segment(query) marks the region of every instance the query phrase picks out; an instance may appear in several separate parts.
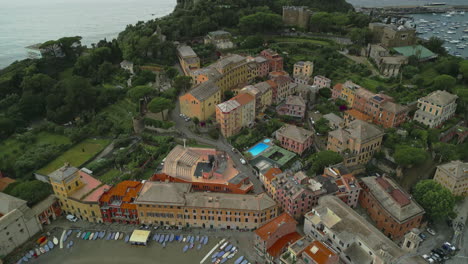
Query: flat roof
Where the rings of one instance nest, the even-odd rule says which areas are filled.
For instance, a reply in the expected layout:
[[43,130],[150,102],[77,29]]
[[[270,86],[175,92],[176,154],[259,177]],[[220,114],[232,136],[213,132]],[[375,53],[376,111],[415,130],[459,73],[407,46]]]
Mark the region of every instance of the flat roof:
[[177,49],[181,57],[185,58],[188,57],[197,57],[197,55],[190,46],[184,45],[180,46]]
[[191,188],[191,184],[187,183],[172,183],[158,182],[154,182],[146,181],[142,187],[138,196],[135,201],[135,204],[145,204],[149,203],[162,204],[185,205],[185,194],[189,192]]
[[394,47],[393,49],[400,54],[407,57],[412,56],[417,56],[418,58],[423,60],[437,57],[437,55],[428,49],[421,45],[412,45],[414,46],[410,46]]
[[272,207],[276,206],[276,202],[270,197],[266,193],[262,193],[257,195],[245,194],[240,194],[197,192],[192,192],[185,195],[186,199],[186,206],[200,208],[200,207],[221,209],[244,210],[254,211],[265,210]]

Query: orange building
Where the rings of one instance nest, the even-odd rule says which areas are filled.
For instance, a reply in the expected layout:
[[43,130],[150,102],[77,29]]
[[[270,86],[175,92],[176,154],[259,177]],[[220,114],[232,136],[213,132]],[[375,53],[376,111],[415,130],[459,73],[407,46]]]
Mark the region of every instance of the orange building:
[[103,222],[113,223],[115,222],[119,223],[123,223],[138,224],[139,223],[136,205],[133,202],[141,188],[142,184],[138,181],[123,181],[104,192],[100,199],[99,198],[99,203],[101,210]]
[[259,256],[263,257],[266,263],[275,263],[275,261],[284,251],[288,246],[301,238],[302,236],[296,232],[297,221],[287,213],[283,213],[266,224],[258,228],[255,232],[254,246]]
[[423,208],[418,204],[391,179],[384,177],[365,177],[361,179],[362,191],[359,200],[360,204],[367,212],[370,217],[381,231],[390,238],[395,239],[399,239],[414,228],[419,228],[424,214]]
[[355,120],[361,120],[367,122],[372,122],[372,118],[369,116],[355,109],[351,109],[344,112],[344,116],[345,126],[346,126],[350,125],[348,124]]
[[217,105],[216,108],[216,120],[220,127],[221,132],[224,137],[230,137],[240,132],[242,128],[250,126],[254,123],[255,119],[255,97],[249,94],[245,93],[241,93],[227,101]]

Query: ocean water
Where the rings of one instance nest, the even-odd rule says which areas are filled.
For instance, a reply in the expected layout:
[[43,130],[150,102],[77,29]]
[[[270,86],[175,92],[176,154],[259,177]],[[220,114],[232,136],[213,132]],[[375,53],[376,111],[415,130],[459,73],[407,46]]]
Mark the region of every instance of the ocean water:
[[466,0],[345,0],[348,2],[352,4],[356,7],[372,7],[393,6],[397,6],[402,5],[400,6],[420,5],[424,5],[428,3],[445,3],[448,5],[467,5],[468,1]]
[[28,54],[27,46],[66,36],[83,36],[82,43],[88,45],[105,38],[111,39],[117,36],[119,32],[123,31],[128,24],[134,24],[139,21],[145,21],[166,15],[172,12],[176,4],[176,0],[0,0],[0,69],[15,61],[26,58]]

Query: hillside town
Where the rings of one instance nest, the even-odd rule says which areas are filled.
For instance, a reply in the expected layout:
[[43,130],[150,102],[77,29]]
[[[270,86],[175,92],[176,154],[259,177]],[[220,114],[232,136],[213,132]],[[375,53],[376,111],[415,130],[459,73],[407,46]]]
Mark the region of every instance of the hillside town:
[[[466,223],[468,216],[468,160],[466,140],[468,136],[467,75],[461,69],[456,78],[449,73],[455,66],[443,55],[420,41],[414,28],[404,23],[382,23],[370,18],[364,28],[368,42],[357,45],[336,44],[344,37],[310,37],[321,30],[312,23],[318,12],[306,6],[281,6],[280,22],[281,35],[268,39],[250,32],[246,38],[230,27],[221,27],[197,37],[169,35],[163,20],[156,20],[157,28],[151,36],[161,46],[148,48],[141,57],[163,56],[165,43],[173,44],[174,65],[162,67],[161,57],[158,65],[127,57],[118,62],[114,78],[127,85],[123,94],[113,96],[108,106],[101,110],[88,108],[87,112],[68,120],[62,115],[88,106],[82,102],[71,108],[47,106],[47,119],[55,121],[37,128],[5,134],[5,140],[25,141],[21,148],[2,158],[0,165],[0,263],[55,263],[59,259],[97,251],[110,245],[130,256],[142,248],[171,252],[171,257],[160,253],[151,257],[166,263],[282,263],[348,264],[379,263],[385,264],[462,263],[468,258]],[[82,44],[74,39],[68,41],[73,48],[64,48],[64,43],[44,43],[41,49],[44,58],[64,59]],[[79,54],[73,73],[90,70],[80,58],[105,56],[89,49],[86,55]],[[27,160],[17,163],[22,153],[44,153],[43,163]],[[53,135],[57,138],[28,151],[27,147]],[[43,76],[32,81],[36,86],[49,81]],[[0,122],[2,117],[2,106],[10,103],[6,99],[0,101]],[[101,69],[99,74],[89,74],[93,81],[99,82]],[[56,87],[73,90],[60,81]],[[344,70],[338,60],[351,64]],[[119,263],[130,263],[132,258],[122,258]],[[91,119],[91,112],[104,113]],[[189,4],[179,0],[178,8]],[[29,176],[20,180],[19,172]],[[107,44],[110,53],[116,47]],[[106,100],[100,94],[96,102]],[[346,39],[356,44],[354,36]],[[47,104],[57,98],[47,97]],[[83,263],[94,263],[87,257]]]

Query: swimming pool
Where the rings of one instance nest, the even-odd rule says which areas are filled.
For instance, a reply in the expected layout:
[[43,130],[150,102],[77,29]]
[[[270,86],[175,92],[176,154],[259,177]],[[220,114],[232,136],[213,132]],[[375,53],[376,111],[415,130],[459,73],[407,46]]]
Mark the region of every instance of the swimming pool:
[[262,142],[267,143],[268,143],[272,140],[270,139],[266,139]]
[[259,143],[257,144],[248,150],[252,155],[252,156],[256,156],[264,151],[268,148],[270,147],[270,146],[264,143]]

